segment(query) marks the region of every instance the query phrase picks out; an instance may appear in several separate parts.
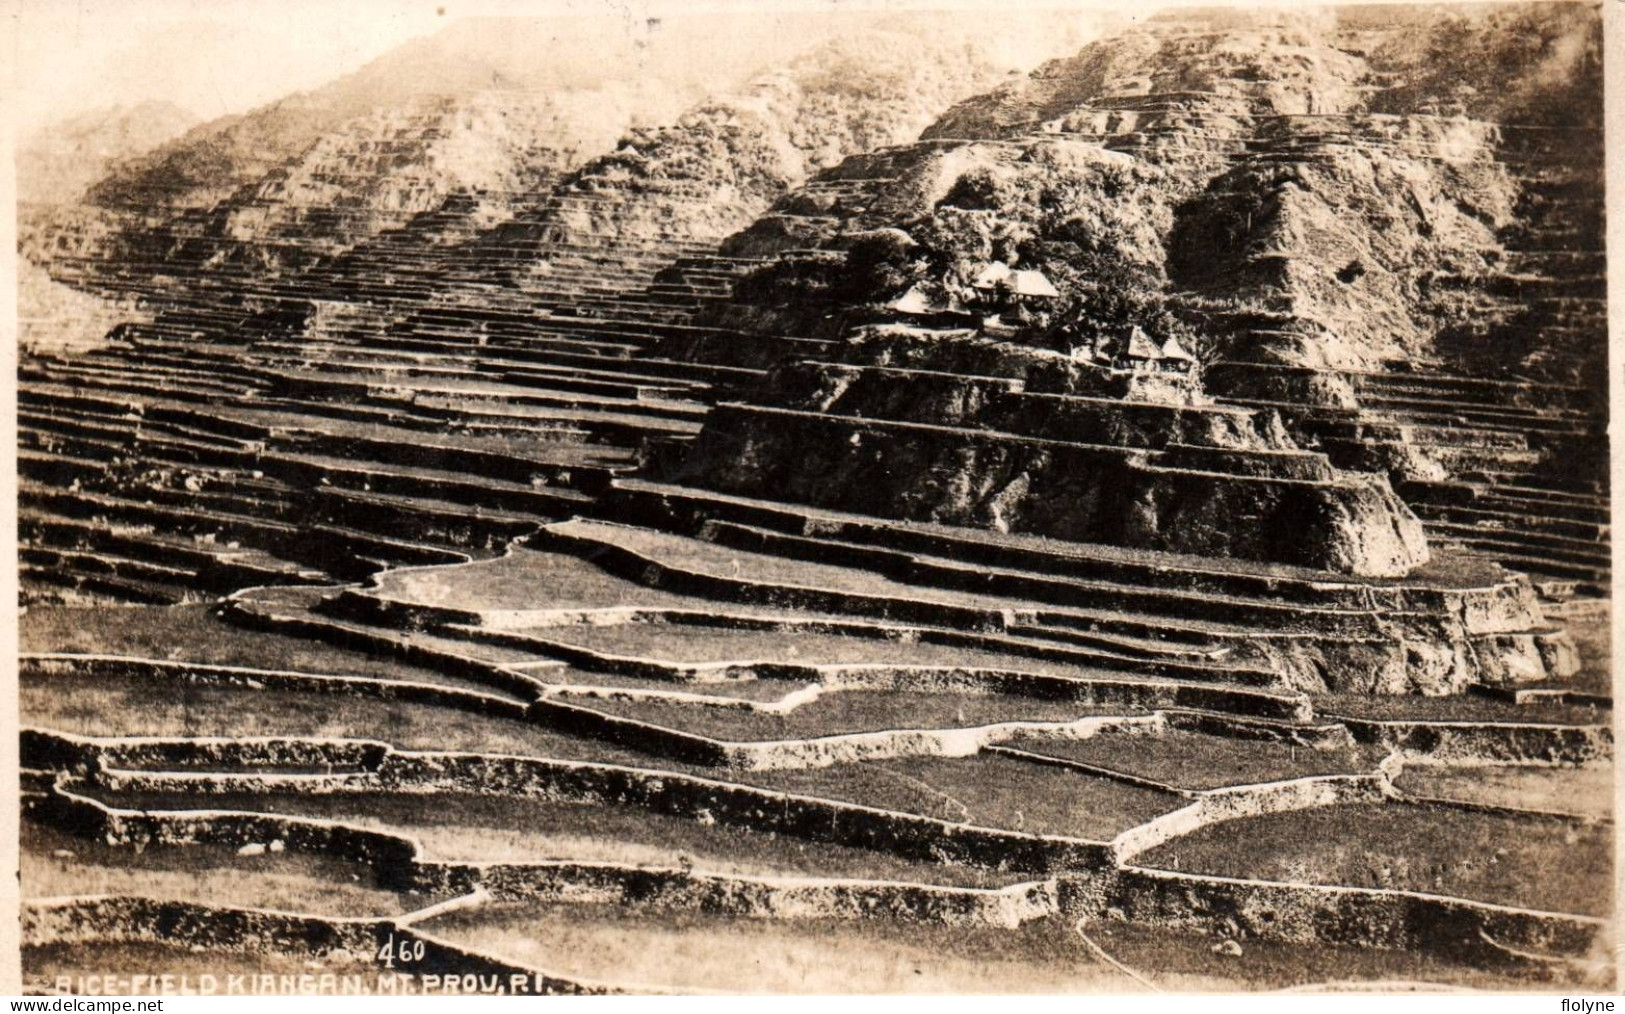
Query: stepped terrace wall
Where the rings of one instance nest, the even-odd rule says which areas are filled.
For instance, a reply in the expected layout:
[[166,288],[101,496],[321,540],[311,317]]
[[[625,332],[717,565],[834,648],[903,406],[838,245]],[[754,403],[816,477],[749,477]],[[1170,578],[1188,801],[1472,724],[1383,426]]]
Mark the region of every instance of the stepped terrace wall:
[[[1035,350],[984,340],[932,339],[862,333],[838,349],[843,362],[801,361],[775,369],[753,405],[723,404],[711,414],[686,468],[698,484],[727,493],[773,497],[876,516],[970,526],[1127,547],[1278,563],[1364,576],[1401,576],[1429,559],[1420,524],[1380,476],[1336,472],[1323,456],[1298,449],[1270,411],[1213,405],[1193,394],[1171,403],[1092,396],[1110,388],[1110,371]],[[1235,525],[1237,516],[1256,519],[1257,525]]]
[[[1117,446],[1056,441],[1006,433],[766,408],[736,404],[720,405],[707,422],[688,466],[698,483],[723,492],[769,496],[872,515],[984,527],[1129,547],[1282,563],[1366,576],[1401,576],[1428,560],[1420,525],[1380,477],[1348,475],[1322,482],[1161,466],[1156,453]],[[1235,525],[1237,517],[1253,518],[1256,524]]]

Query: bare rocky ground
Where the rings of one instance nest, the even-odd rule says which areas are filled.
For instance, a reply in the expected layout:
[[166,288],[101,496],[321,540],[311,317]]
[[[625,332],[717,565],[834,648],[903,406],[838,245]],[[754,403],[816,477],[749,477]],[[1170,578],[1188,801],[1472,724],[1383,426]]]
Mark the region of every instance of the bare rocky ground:
[[[806,246],[841,247],[842,222],[917,228],[918,158],[979,130],[984,147],[1032,151],[1030,105],[1078,144],[1135,154],[1155,177],[1159,147],[1193,130],[1180,94],[1228,89],[1235,130],[1211,144],[1213,178],[1317,154],[1326,137],[1268,137],[1299,96],[1378,95],[1360,115],[1424,117],[1413,54],[1370,26],[1344,25],[1368,47],[1308,85],[1285,71],[1327,40],[1290,25],[1251,72],[1227,62],[1223,25],[1127,37],[957,108],[916,145],[853,157],[800,187],[718,253],[719,231],[759,215],[772,190],[882,141],[860,136],[817,150],[689,231],[649,229],[638,201],[717,208],[727,176],[716,130],[754,110],[740,150],[756,154],[799,116],[857,100],[814,73],[759,83],[776,104],[710,105],[555,188],[535,216],[487,216],[490,195],[456,192],[428,211],[338,234],[303,188],[283,187],[260,219],[226,197],[210,214],[266,228],[219,231],[179,214],[142,258],[108,257],[93,242],[51,262],[59,278],[98,292],[141,295],[152,310],[91,351],[30,355],[21,376],[25,969],[39,991],[87,965],[199,972],[485,975],[532,990],[964,992],[1392,987],[1522,989],[1611,986],[1612,727],[1604,488],[1554,466],[1599,420],[1572,384],[1436,363],[1412,271],[1449,238],[1370,254],[1413,369],[1389,369],[1370,334],[1342,335],[1361,363],[1245,358],[1222,393],[1177,411],[1057,380],[1037,345],[891,347],[757,311]],[[1045,470],[1071,496],[1070,475],[1146,476],[1152,498],[1285,510],[1309,495],[1334,518],[1269,539],[1193,512],[1190,544],[1153,525],[1083,540],[1041,496]],[[995,231],[1060,228],[1030,216],[1029,171],[980,154],[950,169],[1010,187],[990,209],[947,178],[932,213],[985,212]],[[1501,178],[1515,145],[1486,154],[1484,123],[1521,111],[1457,108],[1478,165],[1416,191]],[[1291,307],[1334,317],[1366,304],[1298,277]],[[952,84],[933,78],[929,96],[876,89],[901,133]],[[1348,449],[1383,441],[1429,454],[1373,468]],[[1164,70],[1137,94],[1110,97],[1147,51]],[[345,164],[378,125],[320,149]],[[1538,225],[1542,249],[1576,230],[1562,217]],[[1081,213],[1106,214],[1086,186],[1064,198]],[[1289,320],[1276,351],[1317,345]],[[1028,491],[1001,495],[996,479],[1026,470]],[[1569,12],[1542,29],[1566,39]]]

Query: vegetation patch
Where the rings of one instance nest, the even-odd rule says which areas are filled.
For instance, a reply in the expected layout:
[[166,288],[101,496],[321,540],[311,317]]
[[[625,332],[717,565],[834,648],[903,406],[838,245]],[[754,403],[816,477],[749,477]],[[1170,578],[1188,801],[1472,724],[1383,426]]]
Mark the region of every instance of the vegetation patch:
[[1240,878],[1427,892],[1550,911],[1606,917],[1612,910],[1612,829],[1422,805],[1389,803],[1341,805],[1243,818],[1211,825],[1144,853],[1137,861],[1144,866]]
[[[587,672],[572,668],[563,667],[525,670],[527,676],[545,684],[575,688],[591,688],[590,692],[601,692],[606,696],[622,691],[642,691],[690,694],[716,698],[720,700],[734,699],[766,704],[777,702],[790,694],[814,685],[806,682],[788,680],[749,678],[731,678],[716,682],[700,682],[647,678],[600,672]],[[560,697],[568,699],[576,695],[573,689]]]
[[1375,771],[1384,753],[1373,748],[1319,749],[1277,741],[1231,739],[1172,729],[1155,737],[1108,730],[1084,740],[1013,739],[1006,745],[1030,752],[1098,767],[1186,789],[1200,790],[1313,776],[1366,773]]
[[1145,714],[1142,710],[1113,705],[1097,706],[1008,695],[939,694],[876,690],[849,690],[827,693],[782,715],[742,709],[724,709],[658,701],[596,700],[584,703],[596,710],[714,738],[732,741],[776,741],[898,729],[938,729],[965,728],[1010,722],[1065,722],[1092,715]]
[[850,594],[909,599],[987,609],[1032,608],[1032,604],[1020,600],[947,591],[897,582],[872,571],[809,562],[741,550],[652,530],[574,520],[569,523],[569,534],[600,540],[656,560],[665,566],[733,579],[832,591]]
[[574,557],[515,547],[507,556],[474,564],[404,570],[386,573],[377,581],[376,594],[383,598],[469,610],[513,610],[676,606],[692,604],[693,600],[655,590],[612,576],[589,563]]
[[419,838],[429,859],[482,862],[498,859],[510,862],[566,861],[682,868],[716,874],[892,880],[972,887],[994,887],[1032,879],[1031,875],[909,861],[885,853],[656,814],[642,808],[449,793],[426,795],[375,793],[329,794],[260,793],[231,795],[149,794],[108,796],[111,805],[154,810],[223,809],[322,818]]
[[1446,767],[1414,765],[1407,767],[1395,783],[1397,788],[1415,796],[1454,800],[1485,805],[1578,814],[1597,819],[1610,819],[1613,813],[1614,776],[1611,766],[1582,768],[1518,767],[1499,766]]
[[489,716],[450,707],[337,694],[250,689],[177,680],[156,694],[154,681],[129,677],[24,677],[21,682],[19,707],[25,725],[86,736],[252,737],[259,736],[362,738],[384,741],[401,749],[501,753],[645,766],[647,756],[598,740],[575,737],[521,720]]
[[1186,804],[1183,798],[1174,794],[1139,788],[1061,768],[989,754],[957,758],[923,757],[843,764],[817,769],[764,772],[747,776],[747,780],[786,791],[918,814],[952,822],[1032,833],[1101,841]]
[[1470,694],[1443,696],[1349,694],[1314,695],[1311,700],[1318,715],[1398,722],[1463,722],[1522,723],[1548,725],[1612,725],[1612,708],[1548,702],[1518,703]]
[[[583,979],[603,979],[678,990],[715,990],[734,993],[1045,993],[1134,988],[1132,980],[1092,957],[1059,919],[1014,929],[946,926],[888,921],[764,920],[701,912],[665,912],[524,902],[448,914],[424,924],[425,931],[487,953]],[[770,961],[741,955],[773,955]]]
[[235,849],[209,844],[178,846],[150,844],[141,849],[112,846],[99,840],[76,837],[26,818],[21,823],[21,890],[24,898],[101,895],[135,895],[165,900],[194,901],[205,898],[211,903],[341,917],[388,917],[425,907],[436,899],[408,896],[378,887],[371,867],[334,858],[287,852],[243,856]]
[[216,617],[210,605],[132,606],[114,608],[32,607],[20,616],[20,642],[23,651],[98,654],[335,675],[349,675],[435,683],[477,689],[477,685],[443,675],[439,672],[332,646],[324,642],[241,628]]
[[[777,993],[1010,993],[1137,992],[1145,988],[1089,950],[1071,920],[1050,916],[1010,928],[899,923],[879,919],[860,922],[750,919],[718,913],[645,910],[529,902],[486,906],[442,915],[422,925],[435,936],[513,961],[588,980],[603,979],[683,990]],[[1120,923],[1096,923],[1083,927],[1091,942],[1162,989],[1175,991],[1277,989],[1359,980],[1402,981],[1504,991],[1534,988],[1527,980],[1478,971],[1423,956],[1348,947],[1249,941],[1240,954],[1216,952],[1213,935]],[[771,960],[741,960],[740,955],[772,955]]]
[[781,663],[813,665],[854,664],[994,668],[1078,673],[1081,668],[996,652],[897,639],[855,637],[800,631],[729,630],[682,624],[625,624],[612,626],[585,626],[537,629],[530,633],[608,654],[686,662],[766,660]]
[[1580,655],[1581,667],[1579,672],[1562,682],[1562,686],[1611,698],[1614,690],[1612,661],[1612,615],[1610,611],[1569,615],[1563,618],[1564,629],[1574,641]]

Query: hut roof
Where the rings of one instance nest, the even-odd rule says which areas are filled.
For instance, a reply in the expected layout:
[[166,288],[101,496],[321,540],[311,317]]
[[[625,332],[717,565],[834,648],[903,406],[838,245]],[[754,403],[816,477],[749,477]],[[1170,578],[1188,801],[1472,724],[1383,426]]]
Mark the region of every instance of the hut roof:
[[1012,288],[1017,295],[1047,298],[1058,298],[1060,293],[1042,272],[1035,270],[1020,270],[1013,273]]
[[1160,360],[1163,356],[1163,352],[1137,324],[1132,328],[1123,353],[1128,358],[1146,360]]
[[1176,338],[1170,337],[1162,346],[1160,351],[1163,358],[1188,362],[1196,362],[1195,358],[1186,351],[1178,342]]

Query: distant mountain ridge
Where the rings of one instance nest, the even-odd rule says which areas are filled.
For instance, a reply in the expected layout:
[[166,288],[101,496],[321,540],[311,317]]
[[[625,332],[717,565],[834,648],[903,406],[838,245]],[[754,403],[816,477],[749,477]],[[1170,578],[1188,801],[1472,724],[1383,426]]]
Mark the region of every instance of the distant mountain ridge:
[[[630,25],[598,19],[471,19],[396,49],[346,77],[238,116],[213,121],[118,167],[89,190],[88,201],[124,226],[109,233],[98,259],[187,270],[228,263],[254,271],[300,271],[456,200],[490,222],[516,216],[524,238],[563,239],[579,234],[672,229],[712,241],[741,226],[809,172],[872,146],[907,140],[949,104],[1080,40],[1075,15],[1010,16],[991,28],[958,14],[704,16]],[[553,186],[574,171],[572,188],[637,196],[591,220],[556,213],[548,201]],[[51,233],[76,230],[84,216],[61,215],[35,229],[38,250],[81,245]],[[683,192],[682,208],[655,196],[668,182]],[[640,176],[639,159],[654,169]]]
[[197,116],[171,102],[149,101],[130,105],[118,105],[82,113],[35,132],[20,142],[17,158],[19,200],[26,202],[56,204],[80,200],[88,188],[122,160],[139,157],[152,149],[183,134],[198,122]]
[[634,25],[607,18],[477,18],[458,21],[434,35],[410,42],[323,87],[291,95],[242,115],[205,123],[160,149],[119,168],[90,192],[93,203],[124,210],[205,206],[298,157],[322,137],[386,111],[408,107],[429,97],[461,97],[490,92],[506,93],[516,107],[526,102],[568,111],[559,132],[546,138],[547,147],[595,152],[607,147],[629,127],[669,122],[684,108],[733,86],[759,71],[788,61],[836,32],[851,31],[866,15],[839,21],[812,13],[754,17],[694,16]]
[[590,246],[612,238],[624,244],[664,238],[716,242],[743,226],[811,174],[858,153],[909,141],[949,104],[1014,72],[1023,54],[1054,52],[1092,32],[1092,23],[1046,13],[1013,15],[990,27],[932,14],[876,21],[872,31],[847,33],[811,48],[783,66],[764,71],[737,89],[723,91],[694,105],[664,127],[632,130],[613,151],[595,158],[562,180],[551,204],[535,216],[518,218],[506,233],[543,231],[550,241],[570,246]]

